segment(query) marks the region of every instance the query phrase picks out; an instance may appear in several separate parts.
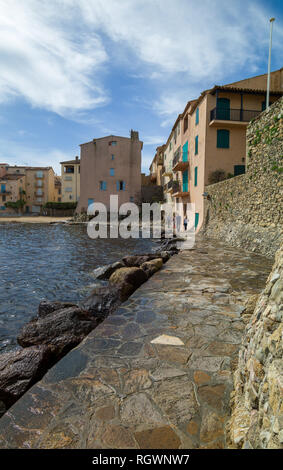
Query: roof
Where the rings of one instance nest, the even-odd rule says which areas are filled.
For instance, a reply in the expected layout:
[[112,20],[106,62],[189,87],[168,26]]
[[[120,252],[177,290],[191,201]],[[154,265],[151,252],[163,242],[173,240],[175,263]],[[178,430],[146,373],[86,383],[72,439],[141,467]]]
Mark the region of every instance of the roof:
[[74,159],[76,160],[72,160],[60,162],[60,164],[78,164],[80,163],[80,159]]
[[26,175],[23,174],[7,174],[3,176],[0,179],[1,181],[8,180],[15,180],[20,179]]
[[54,169],[50,166],[46,167],[38,167],[22,166],[15,165],[13,166],[9,165],[9,169],[14,169],[19,168],[19,169],[36,170],[48,170],[52,169],[52,170]]
[[[80,144],[80,146],[92,143],[96,143],[94,142],[105,139],[110,139],[108,138],[115,139],[123,139],[131,141],[131,137],[119,136],[112,135],[108,135],[103,137],[98,138],[94,138],[94,139],[88,142],[86,142],[82,144]],[[139,142],[143,143],[143,142],[139,140]]]

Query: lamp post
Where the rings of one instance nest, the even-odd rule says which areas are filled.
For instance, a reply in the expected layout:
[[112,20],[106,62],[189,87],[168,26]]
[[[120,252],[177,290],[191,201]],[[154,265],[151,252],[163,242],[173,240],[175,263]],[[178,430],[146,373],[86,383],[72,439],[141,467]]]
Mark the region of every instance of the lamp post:
[[266,109],[270,108],[269,107],[269,103],[270,87],[270,76],[271,58],[272,39],[272,35],[273,23],[275,20],[275,18],[271,18],[270,21],[270,34],[269,49],[268,68],[267,86],[266,103]]

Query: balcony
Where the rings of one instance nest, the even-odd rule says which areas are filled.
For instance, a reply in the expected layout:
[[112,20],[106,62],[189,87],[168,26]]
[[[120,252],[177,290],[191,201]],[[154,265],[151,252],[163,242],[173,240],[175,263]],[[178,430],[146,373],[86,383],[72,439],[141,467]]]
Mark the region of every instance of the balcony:
[[262,112],[258,110],[232,109],[218,108],[216,107],[210,111],[210,126],[219,127],[219,125],[229,127],[233,126],[236,127],[246,127],[249,122],[254,118],[258,116]]
[[188,152],[183,152],[182,154],[180,153],[175,156],[173,160],[173,172],[181,171],[185,171],[189,166],[188,156]]
[[172,168],[163,166],[162,169],[162,176],[172,176]]
[[175,184],[173,192],[173,197],[185,197],[189,195],[188,185],[189,184],[184,182],[182,183],[179,181],[175,181],[176,184]]

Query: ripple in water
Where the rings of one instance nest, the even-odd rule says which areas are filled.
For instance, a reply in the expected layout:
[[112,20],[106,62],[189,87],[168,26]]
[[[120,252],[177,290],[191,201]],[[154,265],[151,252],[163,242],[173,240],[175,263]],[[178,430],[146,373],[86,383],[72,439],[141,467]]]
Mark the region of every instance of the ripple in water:
[[150,252],[155,245],[153,241],[148,239],[103,239],[93,240],[88,237],[85,226],[78,225],[74,226],[33,224],[0,224],[0,351],[4,352],[15,348],[17,344],[16,338],[21,326],[32,318],[36,313],[39,302],[43,299],[72,301],[76,302],[87,295],[93,286],[95,281],[92,275],[92,271],[99,266],[114,262],[129,254],[136,253]]

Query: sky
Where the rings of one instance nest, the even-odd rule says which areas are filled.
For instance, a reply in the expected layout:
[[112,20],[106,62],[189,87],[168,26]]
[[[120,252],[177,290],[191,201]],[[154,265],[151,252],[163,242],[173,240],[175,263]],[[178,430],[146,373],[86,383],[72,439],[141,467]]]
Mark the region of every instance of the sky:
[[283,67],[283,2],[278,0],[41,0],[0,0],[0,163],[40,166],[53,166],[56,173],[60,175],[60,161],[72,159],[81,152],[79,144],[107,135],[129,136],[130,129],[138,130],[143,143],[142,170],[147,173],[157,146],[165,143],[178,114],[183,111],[187,101],[197,98],[202,90],[267,72],[270,17],[274,18],[271,70]]

